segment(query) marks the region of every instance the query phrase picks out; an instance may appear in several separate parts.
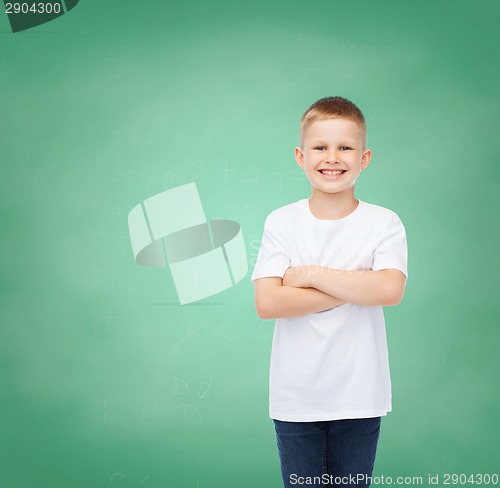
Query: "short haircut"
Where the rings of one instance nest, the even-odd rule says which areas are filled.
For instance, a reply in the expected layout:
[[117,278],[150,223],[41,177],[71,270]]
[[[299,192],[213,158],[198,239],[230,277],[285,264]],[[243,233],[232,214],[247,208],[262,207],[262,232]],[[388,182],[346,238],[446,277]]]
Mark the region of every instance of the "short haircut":
[[313,123],[318,120],[324,120],[340,118],[344,118],[356,122],[363,132],[363,152],[366,148],[366,126],[365,119],[361,111],[355,104],[343,97],[335,96],[333,97],[325,97],[315,102],[306,110],[301,119],[300,124],[300,148],[303,149],[306,132]]

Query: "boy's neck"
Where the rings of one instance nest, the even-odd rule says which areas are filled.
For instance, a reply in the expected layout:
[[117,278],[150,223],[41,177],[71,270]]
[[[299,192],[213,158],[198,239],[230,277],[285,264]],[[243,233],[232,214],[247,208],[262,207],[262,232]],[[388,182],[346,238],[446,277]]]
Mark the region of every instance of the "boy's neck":
[[312,214],[317,218],[323,220],[336,220],[344,218],[353,212],[357,207],[359,202],[354,196],[354,191],[353,187],[349,192],[332,193],[330,194],[318,191],[313,187],[311,196],[309,199],[309,207]]

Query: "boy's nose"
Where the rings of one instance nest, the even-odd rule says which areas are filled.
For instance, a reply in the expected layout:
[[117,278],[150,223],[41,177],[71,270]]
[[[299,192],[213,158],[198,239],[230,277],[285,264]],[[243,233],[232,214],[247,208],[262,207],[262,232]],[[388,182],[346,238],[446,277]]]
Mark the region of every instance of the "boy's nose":
[[327,154],[326,162],[329,163],[333,164],[341,162],[337,151],[332,151]]

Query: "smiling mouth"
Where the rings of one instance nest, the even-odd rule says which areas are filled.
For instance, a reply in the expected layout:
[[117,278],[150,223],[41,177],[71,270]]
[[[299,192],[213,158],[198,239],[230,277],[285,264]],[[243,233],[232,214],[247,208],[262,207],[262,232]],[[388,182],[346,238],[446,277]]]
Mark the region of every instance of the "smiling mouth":
[[322,170],[317,170],[322,174],[328,176],[337,176],[345,173],[347,171],[345,170],[334,170],[320,169]]

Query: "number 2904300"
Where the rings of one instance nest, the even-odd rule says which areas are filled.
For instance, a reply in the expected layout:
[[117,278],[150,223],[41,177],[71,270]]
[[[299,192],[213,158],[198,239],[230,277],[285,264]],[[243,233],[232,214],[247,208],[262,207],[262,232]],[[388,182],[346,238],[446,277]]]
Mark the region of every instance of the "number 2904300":
[[40,2],[31,4],[25,3],[17,3],[5,3],[6,10],[6,14],[26,14],[30,13],[39,14],[50,14],[54,13],[56,14],[60,13],[61,9],[61,4],[57,2],[53,3],[48,2],[44,3]]

